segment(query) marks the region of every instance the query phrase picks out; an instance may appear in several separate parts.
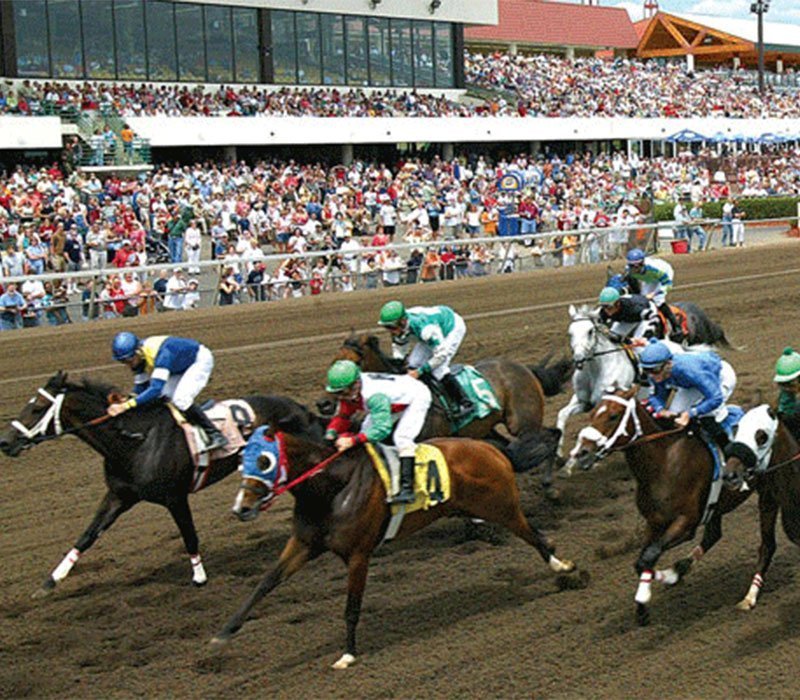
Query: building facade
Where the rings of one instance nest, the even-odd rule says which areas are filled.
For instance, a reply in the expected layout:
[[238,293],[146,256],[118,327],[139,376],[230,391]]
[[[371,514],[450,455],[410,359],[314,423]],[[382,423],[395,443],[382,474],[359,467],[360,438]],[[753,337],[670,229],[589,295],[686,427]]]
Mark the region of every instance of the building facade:
[[35,78],[227,83],[263,83],[344,86],[448,88],[463,86],[463,22],[497,21],[497,0],[404,0],[319,0],[311,11],[306,0],[229,0],[229,4],[176,0],[4,0],[0,5],[3,75],[14,78]]

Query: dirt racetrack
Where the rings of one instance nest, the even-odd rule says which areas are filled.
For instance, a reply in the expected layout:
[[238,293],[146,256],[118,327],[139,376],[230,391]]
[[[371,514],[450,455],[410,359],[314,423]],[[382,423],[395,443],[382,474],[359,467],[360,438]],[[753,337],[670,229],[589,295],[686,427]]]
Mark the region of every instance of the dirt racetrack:
[[[179,535],[165,510],[145,504],[136,507],[107,532],[51,597],[36,602],[29,597],[86,526],[104,491],[100,457],[76,440],[69,438],[35,448],[14,461],[1,456],[0,521],[0,692],[3,697],[439,697],[797,697],[800,693],[800,552],[780,532],[777,554],[757,608],[748,614],[735,609],[752,577],[758,541],[757,511],[754,499],[724,520],[724,538],[676,589],[654,588],[651,626],[639,629],[634,620],[635,561],[642,522],[635,511],[632,482],[621,456],[560,484],[564,496],[557,506],[542,501],[535,475],[519,476],[525,510],[555,541],[560,555],[574,560],[592,575],[587,589],[561,591],[534,551],[506,534],[465,541],[461,520],[440,522],[415,537],[379,548],[371,566],[360,628],[360,662],[344,673],[329,669],[344,647],[345,568],[330,554],[314,562],[264,600],[242,632],[221,653],[212,653],[207,643],[276,558],[288,534],[291,496],[253,523],[241,524],[228,514],[237,485],[235,476],[191,499],[210,583],[195,590]],[[65,367],[128,384],[127,370],[109,365],[109,338],[125,326],[142,334],[171,333],[197,336],[216,351],[217,365],[210,393],[219,398],[257,392],[288,394],[309,401],[318,396],[327,362],[350,327],[370,327],[390,290],[52,329],[1,334],[0,418],[5,426],[52,371]],[[800,344],[800,258],[795,240],[780,245],[673,258],[678,284],[672,298],[696,301],[722,323],[733,342],[747,347],[726,354],[740,376],[735,398],[745,402],[759,386],[770,399],[773,361],[788,342]],[[552,350],[566,350],[566,304],[595,297],[604,277],[604,267],[596,266],[402,289],[397,295],[409,303],[450,303],[467,317],[470,332],[459,356],[468,361],[495,354],[533,361]],[[549,423],[568,396],[548,400]]]

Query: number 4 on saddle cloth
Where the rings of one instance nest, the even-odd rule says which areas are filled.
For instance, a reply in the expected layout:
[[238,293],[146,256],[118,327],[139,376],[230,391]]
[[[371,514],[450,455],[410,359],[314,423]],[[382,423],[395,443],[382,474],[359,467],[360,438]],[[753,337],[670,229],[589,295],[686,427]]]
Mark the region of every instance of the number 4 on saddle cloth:
[[456,431],[460,430],[475,420],[482,419],[494,411],[500,410],[500,405],[489,382],[472,366],[453,364],[451,368],[451,374],[459,384],[467,398],[471,400],[474,408],[469,414],[454,420],[458,407],[452,406],[452,399],[440,384],[436,380],[426,382],[432,391],[443,405]]
[[209,453],[205,448],[207,443],[205,434],[202,429],[190,423],[181,412],[171,402],[167,405],[177,424],[183,429],[195,471],[193,477],[191,492],[193,493],[203,488],[208,477],[210,461],[219,460],[237,453],[245,446],[247,437],[252,432],[256,417],[252,408],[246,401],[233,399],[215,403],[203,408],[209,419],[213,421],[228,441],[226,446]]

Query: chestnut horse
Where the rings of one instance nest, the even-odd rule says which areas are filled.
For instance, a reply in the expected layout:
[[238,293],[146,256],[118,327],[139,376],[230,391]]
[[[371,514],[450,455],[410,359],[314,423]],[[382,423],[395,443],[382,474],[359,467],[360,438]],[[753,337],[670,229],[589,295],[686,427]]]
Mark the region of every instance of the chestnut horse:
[[677,428],[663,429],[637,399],[638,384],[630,388],[606,393],[591,414],[591,425],[582,430],[572,455],[581,466],[588,468],[595,461],[616,450],[624,451],[628,465],[637,483],[636,506],[647,523],[646,542],[635,565],[640,580],[635,597],[638,624],[648,625],[652,580],[673,585],[721,538],[721,517],[739,506],[753,492],[724,489],[705,526],[701,544],[694,549],[689,557],[681,560],[667,570],[655,570],[656,563],[664,551],[692,539],[703,518],[712,483],[714,467],[713,459],[702,439],[691,430]]
[[[453,435],[482,439],[490,438],[513,451],[517,440],[525,441],[537,435],[540,440],[553,441],[553,432],[542,432],[546,397],[559,394],[572,373],[572,361],[563,359],[549,366],[547,360],[538,365],[530,367],[506,358],[493,358],[477,362],[474,366],[490,384],[500,406],[500,410],[473,421],[455,434],[445,410],[436,397],[420,439]],[[347,359],[356,362],[364,371],[398,373],[406,371],[404,361],[384,355],[377,337],[370,334],[352,335],[345,340],[335,359]],[[545,460],[540,479],[546,494],[555,497],[557,493],[552,484],[554,459]],[[512,438],[510,442],[496,430],[501,424]]]
[[[91,523],[61,562],[46,579],[34,597],[48,594],[65,578],[78,560],[120,516],[141,501],[160,504],[168,509],[180,532],[192,565],[194,585],[203,585],[207,579],[199,552],[199,544],[188,500],[193,484],[194,467],[182,428],[178,426],[165,405],[160,402],[124,414],[111,420],[107,419],[108,396],[118,391],[109,385],[92,381],[70,382],[65,372],[58,372],[28,402],[19,417],[0,438],[0,448],[9,457],[17,457],[24,449],[65,434],[74,434],[103,456],[105,481],[108,489]],[[266,396],[249,396],[244,399],[255,412],[255,425],[292,417],[313,432],[322,436],[322,424],[302,406],[287,398]],[[210,461],[204,487],[219,481],[236,470],[239,464],[239,454],[232,454],[224,458]]]
[[[333,668],[346,668],[356,660],[356,633],[371,554],[382,541],[390,519],[385,489],[364,446],[360,445],[337,455],[331,447],[295,433],[277,432],[276,437],[282,445],[284,476],[288,486],[326,461],[330,462],[324,470],[290,488],[295,498],[292,534],[281,554],[278,562],[211,642],[216,645],[224,643],[241,628],[254,604],[309,562],[328,550],[341,557],[348,569],[346,620],[346,650]],[[512,463],[500,450],[487,442],[469,439],[442,438],[428,441],[442,451],[450,468],[451,498],[438,506],[406,514],[397,534],[398,538],[408,535],[443,517],[465,514],[504,526],[535,548],[554,572],[567,572],[575,570],[575,564],[555,558],[554,548],[542,533],[528,522],[521,509]],[[245,477],[233,508],[240,518],[249,519],[273,498],[274,487],[259,480]],[[531,447],[535,450],[540,446],[534,442]],[[285,422],[278,427],[285,429]]]
[[755,606],[766,574],[776,549],[776,521],[780,511],[784,532],[793,543],[800,544],[800,444],[797,437],[766,403],[751,410],[739,422],[734,442],[727,449],[726,471],[740,479],[746,477],[748,485],[758,491],[761,540],[756,571],[747,595],[737,606],[743,610],[752,610]]

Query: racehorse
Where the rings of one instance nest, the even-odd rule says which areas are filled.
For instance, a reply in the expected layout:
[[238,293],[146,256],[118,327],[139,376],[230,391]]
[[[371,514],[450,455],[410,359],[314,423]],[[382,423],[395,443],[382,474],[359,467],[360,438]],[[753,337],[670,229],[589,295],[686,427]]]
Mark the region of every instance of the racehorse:
[[755,606],[766,574],[776,549],[775,533],[777,517],[780,511],[784,531],[789,539],[800,546],[800,471],[796,468],[800,462],[800,441],[768,405],[761,405],[749,411],[741,420],[737,428],[735,440],[727,450],[726,471],[741,480],[743,476],[747,477],[747,484],[758,491],[761,540],[756,571],[747,594],[737,606],[743,610],[752,610]]
[[[9,457],[16,457],[25,449],[63,434],[74,434],[103,456],[105,479],[108,489],[91,523],[59,565],[54,569],[33,597],[39,597],[52,591],[68,574],[77,561],[122,514],[141,501],[160,504],[168,509],[179,529],[192,565],[194,585],[203,585],[207,579],[199,552],[198,539],[187,497],[193,485],[194,467],[182,428],[174,420],[167,406],[159,402],[108,420],[106,412],[110,397],[118,392],[110,385],[85,379],[79,382],[69,381],[65,372],[58,372],[34,396],[0,439],[0,448]],[[323,425],[302,406],[287,398],[276,396],[250,396],[245,399],[255,414],[255,426],[289,416],[296,418],[313,434],[322,435]],[[211,460],[203,487],[219,481],[237,469],[239,462],[237,453],[221,459]]]
[[[589,411],[596,406],[608,388],[612,386],[629,388],[637,380],[638,366],[631,349],[609,337],[608,330],[601,320],[599,311],[586,305],[578,308],[571,304],[569,311],[571,321],[568,331],[575,369],[572,379],[573,395],[567,405],[559,411],[556,426],[560,433],[557,455],[562,460],[566,425],[569,418],[576,414]],[[711,350],[709,346],[699,345],[686,348],[669,340],[663,340],[674,353]],[[569,477],[575,465],[573,460],[568,460],[563,471]]]
[[[721,326],[712,320],[704,310],[692,302],[677,302],[670,305],[677,319],[685,324],[686,337],[684,342],[688,345],[717,345],[729,349],[740,349],[732,347]],[[612,273],[610,268],[607,272],[607,285],[619,290],[623,295],[636,291],[630,288],[628,279],[624,275]],[[659,312],[660,324],[660,339],[669,337],[668,323]]]
[[[572,371],[572,363],[564,359],[549,366],[547,360],[536,366],[529,366],[504,358],[493,358],[477,362],[474,367],[489,382],[501,408],[480,419],[474,420],[455,434],[445,409],[436,398],[420,439],[452,435],[482,439],[489,438],[513,451],[517,440],[526,440],[536,435],[545,442],[554,442],[552,433],[543,430],[544,398],[559,394]],[[356,362],[365,371],[399,373],[406,371],[404,361],[389,357],[381,351],[379,339],[374,335],[367,334],[357,335],[353,334],[345,340],[335,359],[347,359]],[[552,496],[556,495],[552,485],[553,459],[545,460],[540,479],[546,494]],[[509,442],[496,429],[503,424],[513,440]]]
[[[346,616],[346,651],[334,665],[338,670],[350,666],[356,659],[356,633],[371,554],[382,541],[390,519],[385,489],[364,446],[360,445],[337,455],[330,446],[294,432],[283,432],[287,426],[284,420],[275,434],[282,447],[284,479],[295,498],[292,535],[285,546],[275,567],[266,575],[243,605],[229,620],[212,641],[216,645],[226,642],[244,623],[253,606],[279,584],[327,550],[341,557],[348,569]],[[554,572],[568,573],[575,569],[574,563],[555,558],[554,548],[540,531],[529,524],[521,509],[513,469],[522,469],[530,462],[518,451],[520,462],[514,464],[497,448],[487,442],[470,439],[439,438],[431,441],[444,455],[450,470],[451,499],[430,508],[407,513],[397,533],[398,537],[409,535],[443,517],[465,514],[504,526],[535,548]],[[265,504],[272,501],[273,486],[245,476],[234,507],[239,518],[250,519]],[[327,467],[301,483],[291,484],[327,463]],[[538,450],[538,442],[533,440],[530,448]]]
[[[637,508],[647,523],[646,543],[642,549],[635,566],[640,578],[635,598],[638,623],[648,625],[652,580],[674,585],[687,573],[692,562],[699,559],[721,538],[721,517],[740,505],[753,492],[723,489],[715,507],[706,514],[714,469],[714,461],[703,440],[694,431],[681,428],[663,429],[637,399],[638,385],[606,393],[592,413],[590,426],[582,430],[573,454],[580,465],[590,464],[615,450],[624,450],[628,465],[637,483],[636,500]],[[693,550],[690,557],[679,561],[674,567],[661,571],[655,571],[656,563],[665,550],[692,539],[698,526],[705,520],[704,515],[708,516],[701,544]]]

